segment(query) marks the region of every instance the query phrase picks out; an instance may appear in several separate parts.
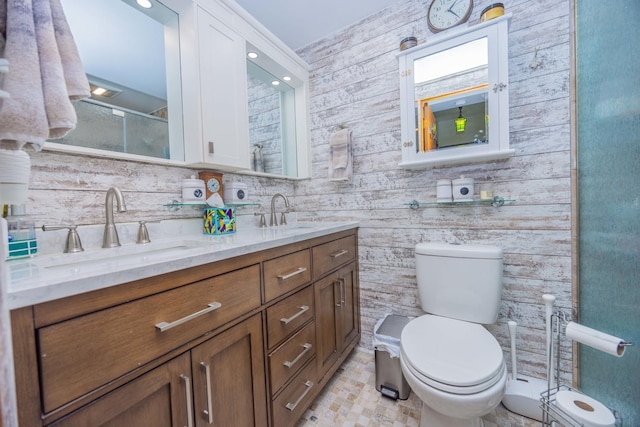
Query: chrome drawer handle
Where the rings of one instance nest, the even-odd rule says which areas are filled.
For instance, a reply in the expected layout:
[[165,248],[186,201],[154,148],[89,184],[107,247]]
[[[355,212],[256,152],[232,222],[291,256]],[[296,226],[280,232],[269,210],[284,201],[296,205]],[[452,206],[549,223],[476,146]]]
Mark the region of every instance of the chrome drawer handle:
[[209,424],[213,424],[213,413],[212,396],[211,377],[211,373],[210,366],[204,362],[200,362],[201,366],[205,369],[206,382],[207,404],[207,410],[203,410],[203,414],[205,415],[207,420]]
[[304,305],[300,307],[300,311],[292,316],[288,318],[281,318],[280,321],[285,325],[286,325],[309,310],[309,306]]
[[331,258],[337,258],[348,253],[349,251],[345,249],[341,250],[341,251],[331,254],[330,255]]
[[287,403],[285,406],[288,410],[293,411],[297,406],[305,397],[309,392],[313,386],[314,385],[311,381],[307,380],[304,385],[308,388],[300,395],[300,396],[295,403]]
[[202,310],[182,318],[170,323],[164,321],[156,324],[155,327],[162,332],[166,331],[172,328],[187,322],[205,314],[209,313],[218,309],[223,305],[217,301],[212,303],[208,304],[208,308]]
[[187,427],[193,427],[193,414],[192,399],[191,382],[189,377],[181,373],[180,377],[183,381],[185,385],[186,400],[187,418]]
[[285,280],[307,271],[307,268],[305,267],[299,267],[294,271],[290,273],[282,275],[279,275],[277,276],[279,280]]
[[289,368],[290,368],[296,364],[312,347],[312,344],[308,343],[306,343],[302,346],[304,349],[294,360],[290,361],[284,361],[283,365]]

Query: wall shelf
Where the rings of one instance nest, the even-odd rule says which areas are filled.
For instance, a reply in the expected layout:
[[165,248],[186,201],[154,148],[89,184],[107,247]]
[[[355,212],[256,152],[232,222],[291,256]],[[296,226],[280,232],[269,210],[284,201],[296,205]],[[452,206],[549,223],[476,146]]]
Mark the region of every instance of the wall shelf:
[[[163,206],[168,208],[172,210],[177,210],[183,207],[187,207],[200,208],[210,207],[205,203],[184,203],[177,200],[172,200],[171,202],[163,205]],[[225,207],[234,207],[238,208],[247,207],[259,207],[262,205],[258,203],[225,203]]]
[[471,205],[490,205],[497,208],[502,206],[506,203],[512,203],[516,201],[512,199],[505,199],[496,195],[493,199],[482,199],[467,201],[436,202],[420,202],[416,200],[412,200],[411,202],[404,204],[415,210],[423,206],[448,206]]

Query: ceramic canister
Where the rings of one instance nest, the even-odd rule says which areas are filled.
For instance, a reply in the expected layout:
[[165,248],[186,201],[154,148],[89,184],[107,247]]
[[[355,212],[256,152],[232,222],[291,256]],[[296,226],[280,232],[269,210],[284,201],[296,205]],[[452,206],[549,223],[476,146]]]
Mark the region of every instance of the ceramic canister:
[[205,184],[203,180],[197,179],[192,174],[191,179],[182,179],[182,198],[184,203],[204,203],[206,199],[205,192]]
[[474,179],[470,178],[460,177],[462,178],[452,180],[452,192],[454,201],[472,201],[474,193]]
[[448,179],[440,179],[437,181],[436,188],[437,202],[452,202],[452,181]]

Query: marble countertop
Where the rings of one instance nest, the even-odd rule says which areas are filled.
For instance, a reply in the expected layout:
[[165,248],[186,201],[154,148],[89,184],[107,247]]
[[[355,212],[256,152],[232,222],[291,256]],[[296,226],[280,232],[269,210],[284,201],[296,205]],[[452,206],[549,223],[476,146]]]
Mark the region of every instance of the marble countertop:
[[[328,223],[298,223],[290,225],[263,229],[254,227],[238,227],[236,234],[222,235],[202,235],[200,223],[177,224],[166,221],[164,227],[172,230],[171,235],[150,228],[152,242],[148,244],[123,243],[121,247],[105,249],[96,247],[77,254],[54,253],[38,255],[28,259],[4,261],[8,270],[7,305],[10,310],[53,300],[188,268],[251,253],[358,227],[358,222]],[[154,239],[153,235],[162,235],[164,239]],[[148,226],[161,227],[161,225],[148,224]]]

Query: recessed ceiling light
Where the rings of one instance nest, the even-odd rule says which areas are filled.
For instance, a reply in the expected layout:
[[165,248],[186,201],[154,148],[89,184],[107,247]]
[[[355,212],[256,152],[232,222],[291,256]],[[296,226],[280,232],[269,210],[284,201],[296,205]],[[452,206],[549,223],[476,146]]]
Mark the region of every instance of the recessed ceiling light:
[[285,81],[291,81],[291,77],[289,76],[284,76],[283,79]]
[[136,0],[138,5],[142,7],[147,9],[152,7],[152,4],[150,0]]
[[251,51],[247,53],[247,56],[252,59],[254,59],[258,58],[258,54],[255,52]]
[[276,81],[272,81],[272,85],[276,86],[280,85],[280,81],[274,80]]

